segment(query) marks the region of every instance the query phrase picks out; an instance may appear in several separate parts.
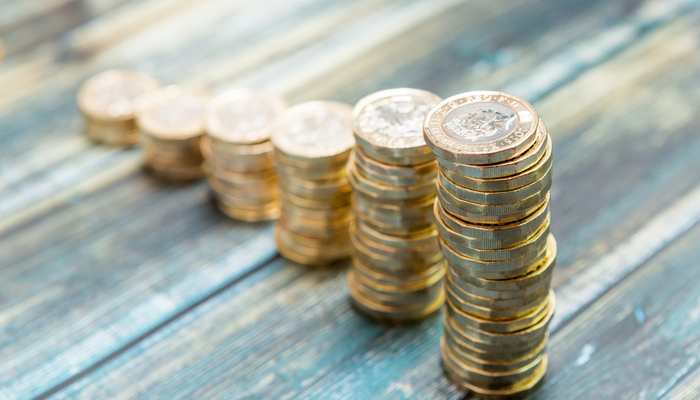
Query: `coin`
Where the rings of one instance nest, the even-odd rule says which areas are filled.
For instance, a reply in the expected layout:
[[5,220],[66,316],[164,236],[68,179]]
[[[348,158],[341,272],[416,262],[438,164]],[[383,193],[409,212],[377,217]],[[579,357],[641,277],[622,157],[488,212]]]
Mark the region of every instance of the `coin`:
[[216,96],[209,103],[206,110],[206,126],[207,134],[218,141],[243,145],[251,145],[268,141],[271,134],[272,123],[287,107],[287,102],[282,98],[268,94],[247,89],[235,89]]
[[465,312],[482,318],[496,321],[501,320],[505,320],[515,318],[529,314],[547,300],[546,296],[542,297],[539,301],[532,302],[523,306],[510,308],[490,308],[489,306],[493,305],[493,301],[489,301],[489,299],[485,299],[486,306],[479,306],[468,296],[466,300],[461,295],[457,294],[455,289],[450,285],[445,285],[446,297],[453,303]]
[[321,200],[332,200],[340,196],[347,197],[350,193],[350,187],[347,178],[344,177],[339,179],[324,181],[315,181],[302,179],[291,176],[285,174],[281,174],[279,180],[280,186],[286,191],[297,196],[308,199]]
[[435,228],[429,219],[423,220],[406,221],[400,220],[387,220],[381,221],[364,213],[357,205],[357,203],[352,203],[352,209],[356,216],[360,221],[374,230],[386,235],[391,235],[401,237],[409,237],[416,234],[422,234]]
[[354,223],[350,228],[351,234],[355,235],[364,245],[374,253],[399,259],[412,259],[414,260],[422,258],[433,259],[436,254],[440,254],[440,248],[437,241],[418,247],[413,247],[409,248],[388,246],[374,240],[369,236],[365,235]]
[[483,204],[465,200],[446,189],[439,179],[437,185],[437,193],[441,200],[444,200],[443,205],[447,203],[454,208],[458,208],[461,212],[474,215],[493,216],[505,216],[527,210],[544,202],[547,193],[538,191],[526,198],[512,203],[502,204]]
[[353,127],[358,145],[364,149],[368,149],[380,158],[378,160],[388,164],[394,164],[396,159],[403,159],[410,158],[417,159],[430,153],[422,136],[422,124],[430,108],[440,102],[441,98],[427,91],[403,88],[384,90],[365,97],[359,101],[353,110]]
[[547,341],[544,339],[538,347],[523,356],[513,360],[502,361],[482,360],[471,353],[461,349],[464,344],[459,344],[456,338],[444,334],[440,340],[444,340],[445,344],[461,362],[466,363],[478,369],[488,372],[506,372],[518,370],[526,366],[538,358],[542,356],[545,352]]
[[204,133],[204,111],[210,96],[204,92],[192,90],[186,90],[173,86],[168,86],[153,91],[142,97],[143,107],[137,114],[137,125],[142,133],[163,140],[177,141],[200,136]]
[[437,275],[444,277],[445,275],[445,268],[444,263],[442,260],[430,267],[420,272],[412,274],[388,274],[374,270],[367,266],[360,260],[353,256],[352,263],[352,267],[359,273],[377,282],[389,285],[395,285],[399,286],[404,285],[419,284],[431,279]]
[[248,208],[240,206],[232,206],[222,202],[218,201],[216,203],[218,208],[227,215],[232,218],[244,221],[251,222],[274,220],[278,218],[280,214],[280,207],[278,202],[272,202],[258,208]]
[[201,138],[200,145],[201,152],[205,159],[209,160],[209,163],[220,169],[235,173],[253,173],[267,171],[271,171],[273,167],[269,155],[272,149],[272,145],[269,141],[253,145],[239,145],[231,146],[219,141],[212,140],[209,136],[205,136]]
[[[441,207],[449,214],[468,223],[487,225],[504,225],[516,222],[526,218],[532,214],[544,204],[548,198],[548,193],[543,200],[540,198],[541,202],[535,204],[531,207],[505,214],[494,215],[486,214],[476,214],[465,211],[453,205],[449,202],[443,200],[439,197]],[[530,203],[533,199],[526,199]]]
[[446,302],[446,309],[448,313],[460,327],[471,327],[488,332],[499,333],[510,333],[525,329],[535,324],[545,317],[549,312],[551,305],[548,301],[542,303],[530,313],[522,315],[510,320],[492,320],[472,315],[462,310],[448,298]]
[[494,164],[517,157],[531,147],[535,141],[539,117],[533,107],[523,99],[508,93],[483,91],[466,93],[448,98],[429,111],[424,123],[424,135],[426,143],[437,157],[450,161],[467,164],[479,165]]
[[386,164],[375,160],[364,154],[360,147],[356,145],[354,152],[354,159],[357,166],[362,172],[370,178],[390,185],[401,186],[414,186],[426,182],[435,180],[437,176],[438,164],[435,160],[411,166],[398,166]]
[[414,186],[403,187],[388,185],[378,181],[373,181],[365,176],[356,168],[353,155],[351,155],[347,168],[347,172],[350,182],[354,189],[360,191],[369,196],[374,197],[378,197],[386,199],[407,200],[430,196],[434,195],[434,184],[431,180]]
[[536,303],[540,303],[548,295],[549,283],[545,284],[539,285],[530,290],[512,291],[504,295],[494,293],[474,285],[470,285],[460,280],[448,266],[445,281],[446,286],[460,299],[464,302],[472,304],[477,307],[486,308],[494,310],[506,310],[518,308],[526,308],[532,306]]
[[417,304],[424,304],[431,301],[443,291],[442,278],[444,275],[444,270],[442,275],[438,274],[432,276],[430,280],[414,284],[395,285],[376,282],[361,273],[357,273],[357,269],[351,269],[348,273],[353,275],[356,284],[356,288],[366,296],[378,302],[389,305],[397,305],[399,306]]
[[372,228],[360,220],[355,222],[358,231],[375,241],[382,244],[396,248],[411,248],[429,246],[438,244],[437,230],[433,229],[422,231],[408,237],[404,237],[384,234]]

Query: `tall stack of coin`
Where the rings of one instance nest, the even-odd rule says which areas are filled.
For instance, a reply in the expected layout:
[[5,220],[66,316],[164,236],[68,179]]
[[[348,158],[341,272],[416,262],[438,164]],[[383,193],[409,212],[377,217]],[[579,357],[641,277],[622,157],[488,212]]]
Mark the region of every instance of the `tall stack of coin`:
[[136,100],[146,94],[158,88],[160,84],[155,78],[139,72],[120,70],[111,70],[99,74],[86,81],[82,86],[77,96],[78,105],[85,119],[85,134],[93,141],[113,146],[126,147],[138,144],[139,136],[136,124],[136,114],[139,104]]
[[422,133],[423,120],[431,108],[442,100],[430,92],[414,89],[392,89],[374,93],[360,100],[353,110],[353,123],[356,145],[347,167],[349,180],[353,190],[353,207],[357,222],[351,227],[351,239],[353,244],[352,265],[348,275],[350,294],[356,307],[371,318],[390,322],[404,322],[421,319],[438,310],[444,302],[443,279],[445,272],[432,213],[435,196],[435,184],[438,166],[434,156],[426,145]]
[[275,237],[278,249],[282,255],[291,260],[305,265],[326,265],[349,256],[349,238],[348,229],[353,220],[350,204],[350,188],[345,171],[347,161],[354,144],[351,121],[352,108],[346,104],[330,102],[309,102],[292,107],[279,116],[274,125],[271,140],[273,144],[273,160],[279,179],[282,208],[280,217],[275,226]]
[[200,145],[202,153],[206,161],[205,170],[219,208],[231,217],[247,221],[256,221],[276,219],[280,213],[279,191],[277,177],[271,162],[272,144],[269,140],[273,121],[288,107],[286,101],[276,96],[245,89],[238,89],[217,96],[209,102],[206,113],[206,134],[202,139]]
[[200,178],[203,174],[202,164],[203,160],[200,148],[200,140],[204,132],[204,112],[210,96],[202,91],[184,90],[174,86],[168,86],[151,92],[142,99],[144,105],[137,117],[137,125],[141,134],[145,164],[157,175],[169,180],[182,181]]
[[546,129],[533,107],[521,98],[503,92],[471,92],[446,99],[430,111],[424,123],[425,141],[437,157],[440,171],[437,184],[438,198],[434,210],[442,250],[447,261],[445,331],[441,344],[443,366],[449,378],[460,387],[484,398],[499,398],[503,396],[525,395],[535,388],[545,374],[547,366],[546,343],[548,339],[547,328],[554,311],[554,295],[549,286],[556,256],[556,243],[549,231],[549,191],[551,184],[552,144]]

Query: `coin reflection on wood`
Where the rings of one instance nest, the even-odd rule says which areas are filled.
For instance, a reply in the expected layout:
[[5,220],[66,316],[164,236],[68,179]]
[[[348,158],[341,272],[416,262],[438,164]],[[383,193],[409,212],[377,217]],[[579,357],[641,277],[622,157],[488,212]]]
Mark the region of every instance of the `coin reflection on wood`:
[[292,107],[278,117],[272,130],[273,162],[279,177],[280,192],[282,208],[280,217],[275,226],[275,238],[278,249],[283,256],[298,263],[308,265],[326,265],[348,257],[350,251],[349,228],[353,220],[350,204],[350,188],[345,172],[347,161],[354,144],[351,123],[352,108],[346,104],[331,102],[309,102]]
[[549,191],[552,181],[552,143],[545,126],[532,106],[522,99],[503,92],[473,92],[452,97],[439,104],[430,111],[424,122],[424,138],[436,156],[439,168],[436,186],[438,194],[433,210],[443,253],[447,263],[445,331],[440,344],[444,370],[449,378],[459,387],[481,398],[502,398],[528,395],[541,381],[547,369],[546,343],[548,339],[547,327],[553,315],[555,299],[550,287],[557,249],[555,239],[549,232]]
[[186,181],[200,178],[203,174],[202,164],[203,160],[200,148],[200,141],[204,131],[204,110],[210,96],[204,92],[182,89],[175,86],[168,86],[154,91],[142,98],[144,105],[137,118],[137,125],[141,134],[145,164],[157,176],[174,181]]
[[139,143],[139,135],[136,123],[136,116],[140,106],[139,98],[158,88],[160,84],[155,78],[139,72],[122,70],[109,70],[92,77],[83,84],[77,96],[78,105],[85,119],[85,132],[89,139],[95,142],[120,147],[129,147]]
[[426,145],[422,135],[422,123],[430,108],[442,100],[430,92],[413,89],[393,89],[374,93],[360,100],[353,110],[353,129],[357,144],[347,166],[348,177],[353,190],[353,207],[357,220],[350,230],[353,247],[353,262],[348,277],[351,297],[357,309],[374,319],[392,322],[405,322],[419,320],[437,311],[444,302],[443,279],[445,272],[432,213],[438,167],[434,156]]
[[238,89],[216,96],[209,102],[206,112],[206,134],[201,141],[201,151],[206,161],[205,171],[218,207],[225,213],[234,218],[247,221],[273,220],[279,217],[280,207],[278,180],[271,161],[272,145],[270,138],[273,121],[288,107],[286,101],[276,96],[245,89]]

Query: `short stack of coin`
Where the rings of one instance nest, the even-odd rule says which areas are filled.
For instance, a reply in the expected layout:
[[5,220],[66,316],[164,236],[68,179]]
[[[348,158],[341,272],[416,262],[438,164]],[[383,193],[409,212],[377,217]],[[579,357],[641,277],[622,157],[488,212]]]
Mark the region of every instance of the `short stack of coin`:
[[204,114],[209,95],[200,91],[184,90],[174,86],[168,86],[151,92],[142,99],[144,106],[137,114],[137,125],[140,131],[144,154],[144,161],[147,167],[158,176],[172,181],[185,181],[200,178],[203,174],[202,164],[203,160],[200,148],[200,141],[204,131]]
[[351,121],[352,108],[346,104],[320,101],[300,104],[289,109],[280,115],[275,122],[271,138],[273,146],[273,161],[278,174],[282,207],[281,214],[275,226],[275,238],[278,249],[283,256],[297,263],[308,265],[325,265],[349,257],[350,247],[348,230],[354,218],[350,206],[350,188],[345,171],[347,161],[354,144]]
[[437,157],[439,165],[437,188],[438,194],[434,212],[442,249],[447,263],[445,333],[441,341],[443,366],[448,376],[456,385],[482,398],[497,398],[526,395],[540,383],[547,369],[546,345],[548,338],[547,328],[554,311],[554,295],[549,286],[556,257],[556,243],[549,231],[549,191],[551,184],[552,144],[546,129],[533,107],[521,98],[502,92],[471,92],[446,99],[430,111],[424,123],[425,141]]
[[144,95],[158,88],[160,84],[155,78],[139,72],[122,70],[111,70],[99,74],[86,81],[82,86],[77,96],[78,105],[85,119],[85,134],[93,141],[119,147],[128,147],[138,144],[139,136],[136,124],[136,115],[139,105],[138,99]]
[[205,160],[205,172],[212,189],[218,207],[225,213],[234,218],[246,221],[256,221],[278,219],[280,212],[279,191],[277,177],[271,162],[272,144],[269,140],[273,121],[288,107],[286,101],[276,96],[245,89],[237,89],[217,96],[209,102],[206,112],[206,134],[201,140],[200,147]]
[[431,108],[442,100],[430,92],[414,89],[391,89],[374,93],[360,100],[353,110],[353,127],[356,145],[347,167],[349,180],[353,190],[352,206],[357,219],[350,232],[353,245],[352,264],[348,277],[350,293],[354,304],[363,313],[375,319],[390,322],[407,322],[421,319],[437,311],[444,302],[443,280],[445,271],[432,214],[438,166],[434,156],[426,145],[422,133],[423,120]]

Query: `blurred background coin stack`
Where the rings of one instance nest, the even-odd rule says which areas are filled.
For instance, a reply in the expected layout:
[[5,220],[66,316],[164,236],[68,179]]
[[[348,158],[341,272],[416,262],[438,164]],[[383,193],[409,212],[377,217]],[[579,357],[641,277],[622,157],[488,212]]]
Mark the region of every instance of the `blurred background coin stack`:
[[441,343],[443,366],[449,378],[463,389],[485,398],[526,395],[542,380],[547,367],[546,343],[548,338],[547,328],[554,311],[554,297],[550,284],[556,256],[556,243],[549,231],[549,190],[551,185],[552,143],[544,125],[531,105],[521,98],[503,92],[471,92],[447,99],[430,111],[424,123],[425,141],[436,155],[439,165],[437,196],[434,212],[442,249],[447,263],[445,330]]
[[272,144],[269,140],[273,121],[288,107],[286,101],[278,97],[245,89],[238,89],[217,96],[209,102],[206,112],[206,134],[201,140],[200,147],[206,162],[204,168],[218,207],[225,213],[234,218],[246,221],[272,220],[278,218],[280,213],[279,191],[277,177],[271,161]]
[[349,155],[354,145],[351,122],[352,108],[346,104],[320,101],[300,104],[289,109],[277,118],[272,132],[273,160],[278,175],[282,208],[280,217],[275,226],[275,238],[279,252],[285,257],[297,263],[308,265],[325,265],[349,257],[350,247],[348,229],[353,219],[350,203],[350,190],[345,169]]
[[173,181],[185,181],[200,178],[203,174],[202,164],[203,160],[200,148],[200,140],[204,132],[204,114],[206,105],[210,97],[207,93],[190,90],[184,90],[174,86],[168,86],[153,91],[141,99],[143,103],[143,107],[137,115],[137,125],[141,134],[145,165],[158,176]]
[[353,123],[356,145],[347,167],[349,180],[353,190],[353,209],[357,218],[350,234],[353,245],[352,266],[348,275],[350,294],[357,308],[372,318],[392,322],[404,322],[421,319],[438,310],[444,302],[443,280],[445,271],[432,213],[435,196],[435,184],[438,166],[434,156],[423,140],[422,127],[427,112],[442,99],[430,92],[414,89],[393,89],[378,92],[361,99],[353,110]]
[[85,119],[85,132],[88,137],[95,142],[120,147],[128,147],[138,144],[139,136],[136,124],[136,115],[139,104],[136,100],[142,96],[158,88],[160,84],[155,78],[139,72],[122,70],[111,70],[99,74],[86,81],[82,86],[77,96],[78,105]]

